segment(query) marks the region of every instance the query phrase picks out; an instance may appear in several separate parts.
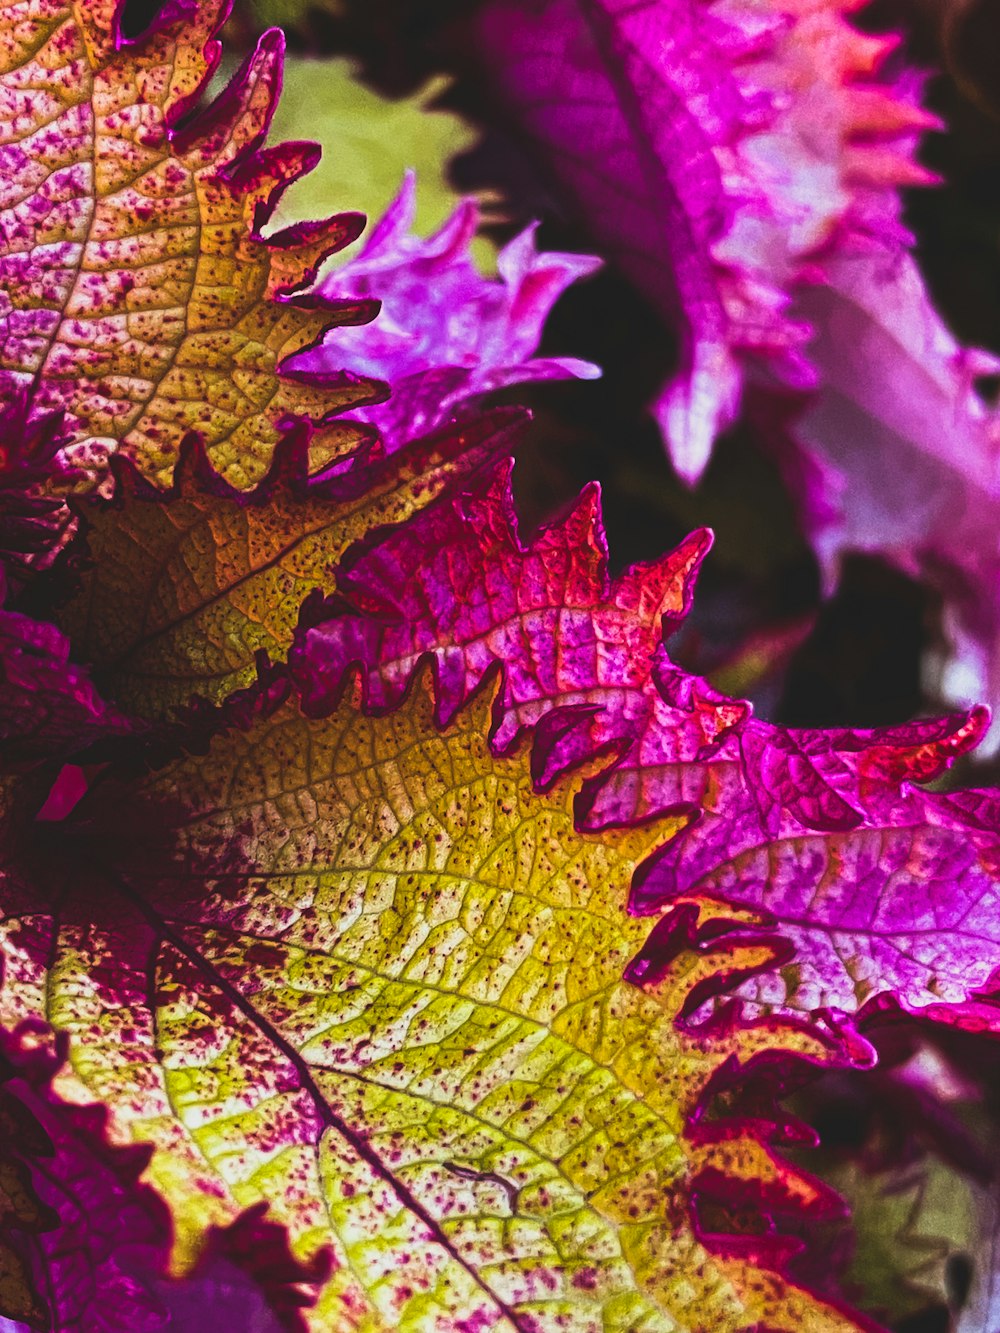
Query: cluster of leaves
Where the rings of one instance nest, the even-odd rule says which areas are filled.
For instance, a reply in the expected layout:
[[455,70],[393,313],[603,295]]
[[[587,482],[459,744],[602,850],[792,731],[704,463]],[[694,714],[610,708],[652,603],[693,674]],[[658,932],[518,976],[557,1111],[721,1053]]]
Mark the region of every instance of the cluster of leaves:
[[[814,1268],[798,1233],[844,1212],[839,1197],[781,1151],[815,1136],[777,1100],[820,1070],[857,1070],[876,1058],[864,1031],[873,1016],[916,1014],[962,1033],[993,1028],[1000,934],[1000,810],[995,792],[927,789],[988,727],[985,709],[878,730],[792,730],[766,722],[670,660],[664,641],[686,618],[710,533],[611,577],[596,485],[527,541],[518,534],[509,454],[525,429],[522,410],[481,405],[484,394],[530,380],[594,376],[588,361],[535,355],[549,307],[596,259],[537,250],[530,230],[503,248],[492,280],[470,262],[477,210],[465,201],[429,241],[412,237],[412,179],[355,258],[331,270],[325,261],[361,233],[356,214],[278,226],[283,195],[318,159],[313,144],[265,145],[281,79],[282,39],[270,31],[212,100],[225,6],[214,0],[168,0],[149,14],[111,0],[47,0],[0,14],[3,196],[0,526],[6,581],[0,631],[0,1316],[40,1329],[247,1327],[330,1330],[856,1330],[871,1327]],[[474,16],[502,69],[505,33],[573,78],[592,73],[595,31],[658,117],[668,95],[639,68],[644,44],[661,43],[704,131],[723,68],[735,70],[749,164],[821,112],[790,97],[780,127],[769,127],[746,82],[766,67],[782,92],[787,61],[834,47],[822,92],[851,105],[845,150],[863,187],[793,219],[797,175],[760,241],[797,278],[830,228],[885,236],[907,154],[851,135],[907,136],[926,122],[905,85],[842,87],[882,53],[847,27],[839,5],[789,5],[783,26],[762,19],[754,51],[725,44],[752,9],[693,4],[664,47],[663,10],[561,2],[517,13],[491,2]],[[747,173],[743,214],[727,252],[711,198],[637,196],[630,225],[677,238],[685,212],[701,210],[675,294],[701,293],[685,377],[664,397],[662,415],[682,465],[692,473],[738,398],[738,350],[757,345],[785,375],[808,373],[778,285],[738,263],[765,195]],[[731,136],[722,123],[668,173],[693,189]],[[578,91],[543,98],[579,145]],[[660,117],[656,182],[679,129]],[[595,98],[616,157],[621,127]],[[674,271],[646,256],[659,291]]]

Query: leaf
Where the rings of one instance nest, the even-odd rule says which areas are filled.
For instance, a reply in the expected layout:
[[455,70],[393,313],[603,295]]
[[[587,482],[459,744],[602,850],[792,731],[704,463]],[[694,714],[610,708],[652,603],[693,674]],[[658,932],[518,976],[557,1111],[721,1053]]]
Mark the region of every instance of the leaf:
[[12,611],[0,610],[0,742],[6,767],[68,757],[107,737],[127,735],[142,729],[99,695],[87,670],[69,661],[70,642],[55,626]]
[[374,527],[400,522],[423,507],[507,443],[519,427],[521,413],[503,408],[419,441],[390,458],[360,457],[349,467],[311,478],[306,471],[317,440],[302,429],[280,442],[268,474],[251,493],[234,491],[211,467],[202,448],[192,440],[182,452],[173,486],[167,496],[147,485],[129,462],[117,463],[114,499],[90,498],[80,505],[90,557],[75,594],[59,615],[78,655],[93,663],[96,675],[114,698],[141,716],[162,717],[197,694],[215,703],[256,679],[256,656],[261,652],[282,660],[291,643],[302,601],[312,589],[332,589],[335,565],[351,543]]
[[[919,106],[922,81],[911,72],[879,72],[893,39],[861,37],[848,26],[843,0],[767,0],[753,6],[672,1],[655,7],[608,0],[492,0],[472,29],[481,68],[503,106],[558,179],[595,238],[660,312],[683,328],[682,369],[656,408],[678,471],[692,481],[701,475],[715,434],[737,417],[744,379],[751,380],[750,415],[779,456],[832,591],[844,552],[876,553],[942,593],[950,651],[928,670],[938,696],[961,708],[987,701],[1000,716],[1000,554],[996,539],[1000,477],[997,470],[998,414],[976,394],[975,378],[997,372],[996,357],[958,344],[933,307],[902,224],[897,186],[932,181],[912,160],[917,134],[936,124]],[[1000,724],[994,724],[986,749],[1000,745]],[[584,156],[574,151],[580,141],[600,146]]]
[[983,735],[985,711],[870,731],[787,729],[756,720],[745,703],[727,699],[671,663],[660,640],[688,610],[694,573],[708,546],[698,533],[675,553],[610,580],[596,491],[590,487],[567,517],[523,545],[518,537],[507,466],[467,494],[456,496],[407,527],[360,544],[344,561],[340,599],[309,607],[292,659],[308,708],[328,707],[348,663],[364,664],[367,698],[378,708],[396,701],[423,653],[433,654],[444,721],[497,661],[504,663],[504,692],[493,740],[502,753],[522,728],[548,715],[532,762],[541,786],[594,752],[613,756],[609,768],[584,780],[575,808],[586,827],[603,828],[670,813],[685,814],[688,826],[645,864],[632,886],[631,910],[657,912],[689,894],[706,895],[751,911],[787,941],[776,967],[747,983],[742,993],[756,1004],[786,1012],[832,1008],[854,1015],[877,996],[954,1021],[996,1026],[976,996],[994,987],[1000,949],[997,907],[1000,817],[989,793],[933,794],[913,785],[936,779]]
[[138,1184],[149,1153],[140,1148],[113,1147],[105,1141],[101,1109],[67,1106],[51,1093],[51,1079],[60,1059],[4,1034],[0,1071],[0,1119],[5,1131],[0,1167],[4,1179],[17,1180],[17,1211],[4,1217],[3,1237],[22,1273],[22,1282],[0,1286],[0,1313],[39,1329],[56,1328],[62,1333],[96,1327],[99,1321],[140,1333],[165,1327],[165,1314],[149,1282],[136,1275],[163,1269],[169,1247],[169,1218],[165,1207],[148,1185]]
[[[51,0],[27,14],[8,6],[0,30],[0,94],[5,110],[0,141],[5,247],[0,262],[0,321],[4,339],[0,393],[27,393],[34,417],[63,410],[74,456],[88,460],[119,448],[146,477],[168,483],[182,437],[198,429],[215,466],[234,486],[249,486],[265,473],[283,420],[291,416],[322,420],[382,393],[381,387],[339,371],[319,383],[283,373],[287,358],[316,341],[328,325],[370,319],[372,306],[329,307],[300,295],[324,257],[357,235],[362,221],[348,214],[262,238],[260,232],[281,192],[316,161],[316,149],[303,143],[261,150],[280,84],[283,38],[271,31],[215,103],[196,109],[220,55],[214,34],[226,12],[218,0],[166,4],[144,34],[132,41],[121,33],[123,6],[112,0]],[[360,438],[355,428],[340,427],[340,450],[349,451]]]
[[19,576],[26,567],[49,563],[59,544],[65,524],[64,506],[58,498],[45,492],[46,483],[57,477],[70,484],[75,474],[65,466],[59,452],[64,442],[61,418],[55,414],[29,421],[29,404],[21,395],[0,406],[0,564]]
[[848,1165],[823,1176],[850,1200],[858,1246],[847,1278],[864,1292],[864,1306],[882,1318],[914,1316],[934,1304],[944,1304],[948,1298],[947,1267],[949,1258],[966,1250],[976,1234],[970,1185],[937,1159],[930,1158],[870,1175],[859,1165]]
[[[446,79],[434,78],[410,96],[394,99],[384,98],[361,82],[351,61],[341,58],[286,58],[284,87],[271,127],[271,135],[278,143],[284,139],[316,138],[324,148],[322,161],[284,196],[275,210],[275,221],[280,227],[322,215],[332,200],[342,201],[376,219],[391,206],[405,172],[413,171],[419,184],[414,201],[415,222],[422,234],[443,224],[461,200],[447,179],[447,162],[474,147],[479,133],[452,112],[435,105],[449,86]],[[471,244],[472,255],[484,273],[495,267],[494,247],[485,237],[475,237]],[[277,17],[266,21],[284,24],[288,19]],[[342,254],[331,261],[339,265],[346,257]]]
[[576,358],[534,357],[551,306],[571,283],[593,273],[601,264],[594,256],[535,251],[533,226],[502,248],[496,262],[500,280],[482,278],[470,259],[479,221],[475,201],[466,198],[436,234],[425,241],[408,233],[414,219],[416,178],[407,172],[402,189],[357,256],[321,281],[318,288],[330,301],[367,301],[377,293],[383,304],[377,323],[363,329],[337,331],[336,337],[296,359],[296,366],[324,373],[346,352],[360,372],[390,381],[393,393],[385,404],[352,412],[351,418],[374,425],[392,449],[472,408],[484,395],[520,382],[598,377],[599,367]]
[[169,1327],[196,1327],[194,1320],[240,1320],[240,1328],[304,1330],[298,1311],[309,1298],[296,1284],[316,1280],[316,1271],[305,1269],[291,1258],[282,1230],[253,1212],[242,1215],[231,1227],[212,1231],[196,1273],[185,1280],[171,1279],[166,1271],[172,1233],[168,1208],[141,1176],[150,1156],[148,1148],[109,1143],[104,1109],[61,1101],[51,1086],[63,1058],[46,1050],[39,1031],[0,1034],[0,1123],[5,1131],[0,1156],[0,1317],[25,1321],[32,1328],[78,1333],[104,1326],[145,1333]]
[[[876,554],[937,589],[944,601],[945,627],[950,646],[935,683],[940,696],[961,707],[983,700],[996,710],[1000,697],[1000,599],[997,592],[1000,551],[996,538],[1000,480],[996,463],[1000,416],[976,393],[975,377],[995,373],[1000,362],[980,349],[960,347],[937,313],[915,262],[901,246],[884,246],[870,254],[844,257],[829,267],[829,285],[802,296],[801,309],[820,332],[811,350],[822,375],[822,390],[811,399],[789,404],[758,402],[755,413],[759,429],[780,449],[801,456],[814,471],[811,482],[791,486],[799,498],[829,588],[835,586],[842,555],[855,550]],[[994,725],[988,747],[994,752],[1000,737]]]
[[692,997],[768,962],[772,945],[732,916],[689,902],[672,914],[674,946],[639,985],[623,980],[623,967],[648,934],[648,924],[624,911],[630,877],[649,851],[681,826],[676,818],[597,836],[576,831],[570,782],[536,795],[528,750],[497,758],[486,739],[493,699],[483,695],[439,732],[426,678],[395,714],[367,718],[348,700],[332,715],[307,718],[276,678],[247,729],[216,736],[206,757],[186,758],[139,782],[96,787],[57,831],[59,855],[46,861],[29,910],[8,891],[3,1021],[42,1016],[68,1041],[71,1070],[57,1081],[62,1096],[99,1099],[109,1108],[116,1137],[154,1145],[147,1177],[171,1207],[181,1259],[197,1255],[207,1228],[266,1198],[301,1260],[329,1245],[334,1264],[311,1315],[315,1329],[580,1329],[845,1330],[859,1326],[779,1275],[787,1250],[777,1235],[702,1235],[697,1200],[730,1187],[763,1218],[791,1211],[820,1217],[835,1205],[826,1191],[782,1162],[768,1145],[777,1123],[702,1118],[716,1084],[757,1063],[782,1071],[792,1056],[829,1063],[834,1043],[800,1025],[764,1020],[746,1026],[732,1010],[700,1030],[677,1024]]
[[1000,1312],[1000,1220],[996,1185],[989,1191],[982,1191],[977,1201],[978,1209],[976,1232],[978,1243],[975,1249],[972,1287],[956,1325],[956,1333],[980,1333],[994,1326]]
[[[811,1084],[795,1102],[795,1113],[817,1127],[823,1145],[809,1156],[811,1166],[850,1203],[853,1237],[843,1236],[838,1247],[850,1261],[843,1282],[856,1304],[892,1327],[956,1326],[980,1271],[990,1201],[995,1192],[994,1144],[996,1133],[994,1038],[888,1013],[884,1026],[875,1021],[867,1031],[880,1056],[876,1069],[835,1071]],[[988,1318],[972,1326],[980,1331],[992,1327]],[[808,1258],[799,1280],[811,1275]]]
[[896,186],[931,179],[912,159],[914,133],[937,122],[916,105],[909,75],[894,80],[878,72],[895,40],[860,35],[845,19],[857,0],[765,0],[754,5],[702,0],[633,3],[625,0],[493,0],[478,9],[468,28],[477,71],[595,239],[645,297],[681,334],[681,367],[654,407],[676,468],[689,482],[699,479],[715,438],[738,414],[746,365],[764,365],[783,382],[801,389],[815,382],[815,371],[802,347],[810,330],[788,310],[793,292],[802,279],[822,280],[826,254],[899,230]]
[[[697,569],[709,549],[711,534],[703,530],[652,565],[633,567],[611,583],[597,485],[589,486],[562,520],[542,530],[527,548],[520,543],[511,489],[512,460],[506,460],[477,486],[448,500],[429,520],[357,545],[341,564],[336,583],[351,605],[364,608],[365,615],[340,614],[344,603],[314,604],[303,612],[303,631],[292,657],[307,706],[322,709],[338,696],[345,664],[358,660],[368,665],[367,696],[375,708],[395,705],[423,653],[434,652],[442,721],[448,721],[496,662],[504,663],[504,711],[495,736],[501,750],[556,708],[559,719],[536,750],[537,777],[544,783],[596,752],[618,754],[616,766],[584,783],[577,809],[592,825],[621,824],[683,804],[692,810],[700,802],[697,756],[747,716],[747,704],[728,700],[718,708],[706,693],[702,710],[689,716],[667,706],[650,675],[663,623],[679,623],[689,606]],[[686,768],[680,787],[662,770]]]

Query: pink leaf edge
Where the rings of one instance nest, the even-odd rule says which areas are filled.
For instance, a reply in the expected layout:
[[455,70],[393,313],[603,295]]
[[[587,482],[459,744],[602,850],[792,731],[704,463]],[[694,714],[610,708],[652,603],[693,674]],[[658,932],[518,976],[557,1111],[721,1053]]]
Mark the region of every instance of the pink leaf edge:
[[802,282],[823,282],[828,257],[902,233],[896,187],[934,179],[913,159],[917,134],[939,123],[918,105],[913,75],[883,72],[899,38],[862,36],[845,18],[859,0],[669,0],[665,3],[611,0],[493,0],[478,10],[469,27],[480,73],[602,248],[665,319],[681,330],[681,366],[653,407],[678,473],[692,483],[701,476],[715,439],[739,414],[746,369],[759,364],[789,387],[814,386],[817,372],[806,348],[811,328],[790,306]]
[[440,229],[426,240],[411,234],[415,208],[416,175],[407,171],[400,191],[358,254],[319,283],[318,293],[329,301],[381,300],[381,311],[374,323],[362,329],[345,328],[332,331],[321,346],[296,358],[292,364],[317,374],[347,359],[357,372],[390,382],[392,394],[386,402],[357,409],[348,417],[374,426],[393,450],[460,413],[469,411],[485,395],[515,384],[571,378],[591,379],[601,374],[597,366],[575,358],[534,356],[551,306],[569,285],[596,272],[602,262],[592,256],[536,251],[533,225],[505,246],[498,258],[499,281],[482,277],[471,260],[470,247],[478,229],[478,209],[473,199],[464,200]]
[[307,602],[290,662],[307,709],[323,711],[340,694],[347,669],[360,663],[369,708],[395,706],[420,661],[429,653],[436,674],[440,717],[446,721],[496,663],[504,664],[503,694],[492,737],[497,750],[507,750],[527,726],[537,729],[532,771],[540,788],[585,759],[603,754],[610,762],[584,781],[575,805],[580,824],[594,829],[670,812],[688,817],[686,828],[645,865],[632,890],[631,910],[660,913],[674,900],[700,893],[752,911],[792,949],[772,970],[743,984],[740,994],[757,1010],[840,1014],[855,1023],[867,1004],[885,996],[911,1012],[933,1007],[956,1023],[981,1021],[983,999],[1000,980],[1000,815],[986,793],[940,794],[923,789],[980,740],[990,720],[985,708],[883,729],[818,731],[778,727],[753,717],[748,703],[728,699],[671,663],[662,640],[685,615],[710,535],[697,532],[675,552],[610,579],[596,487],[589,487],[566,515],[524,543],[518,536],[507,461],[480,482],[397,531],[373,535],[348,553],[336,597]]

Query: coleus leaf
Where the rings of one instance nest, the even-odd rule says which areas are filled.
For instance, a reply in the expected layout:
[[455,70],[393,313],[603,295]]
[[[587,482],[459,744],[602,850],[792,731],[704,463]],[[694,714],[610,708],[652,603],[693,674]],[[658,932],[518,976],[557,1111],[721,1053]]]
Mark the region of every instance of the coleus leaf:
[[[370,218],[380,218],[391,205],[407,170],[416,174],[415,224],[422,235],[441,226],[462,200],[448,179],[448,163],[462,153],[471,150],[480,136],[470,123],[438,104],[449,80],[436,77],[409,96],[387,98],[362,83],[351,60],[335,57],[311,58],[290,56],[286,57],[284,87],[269,131],[274,140],[314,138],[325,148],[320,163],[284,195],[275,209],[274,221],[279,227],[323,215],[332,200],[347,200]],[[472,241],[473,256],[488,272],[495,264],[495,248],[484,235]],[[257,22],[265,27],[272,21],[285,28],[290,16],[268,20],[258,13]],[[343,251],[329,261],[339,265],[346,259]]]
[[149,1148],[109,1142],[104,1108],[64,1101],[52,1089],[63,1055],[48,1050],[43,1032],[26,1027],[18,1033],[0,1033],[0,1124],[4,1129],[0,1161],[0,1317],[66,1333],[109,1327],[144,1333],[219,1320],[266,1333],[305,1329],[299,1310],[310,1301],[302,1283],[314,1282],[324,1266],[307,1269],[291,1258],[283,1230],[252,1209],[229,1227],[212,1229],[195,1272],[184,1280],[169,1276],[171,1218],[165,1203],[141,1177],[150,1157]]
[[681,368],[654,408],[676,467],[690,481],[700,477],[716,434],[738,415],[745,365],[756,362],[796,388],[814,384],[815,371],[802,347],[810,329],[788,309],[797,283],[822,279],[824,254],[900,230],[894,186],[931,179],[912,159],[914,132],[937,122],[916,105],[907,75],[894,81],[878,72],[895,40],[862,36],[845,19],[858,0],[764,0],[759,5],[707,0],[634,3],[622,0],[492,0],[477,8],[468,28],[479,71],[597,241],[663,316],[682,330]]
[[[802,1025],[768,1018],[745,1024],[732,1007],[701,1029],[678,1022],[693,999],[769,962],[774,945],[734,914],[689,901],[672,912],[672,941],[639,983],[623,979],[623,968],[648,937],[648,923],[625,911],[629,880],[646,855],[684,822],[672,817],[595,836],[575,828],[571,781],[537,794],[528,749],[497,757],[486,735],[494,699],[482,694],[441,732],[426,676],[396,713],[372,718],[357,712],[358,689],[333,713],[309,718],[277,677],[263,691],[250,724],[215,736],[205,757],[185,758],[138,782],[98,784],[40,846],[21,828],[23,896],[12,876],[4,890],[6,978],[0,1001],[4,1022],[44,1017],[68,1044],[70,1065],[55,1089],[70,1100],[101,1099],[114,1136],[152,1144],[147,1177],[172,1209],[180,1260],[198,1255],[207,1228],[266,1198],[300,1260],[329,1247],[333,1265],[310,1316],[314,1328],[517,1329],[583,1328],[849,1330],[858,1324],[780,1276],[787,1249],[767,1220],[789,1211],[819,1217],[835,1205],[827,1191],[780,1160],[768,1144],[782,1122],[706,1116],[709,1097],[743,1066],[784,1070],[790,1058],[831,1061],[835,1042]],[[761,1235],[706,1235],[697,1202],[729,1189],[766,1223]]]
[[99,1321],[141,1333],[164,1327],[166,1317],[158,1298],[138,1274],[164,1270],[169,1246],[169,1216],[152,1188],[138,1184],[149,1153],[139,1147],[115,1147],[106,1142],[101,1108],[68,1106],[52,1093],[51,1079],[61,1060],[41,1047],[31,1048],[27,1033],[21,1041],[5,1033],[0,1050],[0,1122],[4,1129],[0,1163],[4,1202],[2,1234],[13,1280],[0,1284],[0,1315],[25,1321],[34,1329],[80,1330],[97,1326]]
[[27,765],[69,757],[108,737],[135,734],[137,725],[99,695],[87,670],[70,661],[70,642],[55,626],[12,611],[0,610],[0,741],[6,766]]
[[[280,193],[317,159],[317,149],[304,143],[261,149],[279,87],[283,41],[279,32],[268,33],[225,91],[207,109],[194,110],[219,60],[216,32],[226,12],[221,0],[163,5],[146,32],[132,41],[121,32],[123,5],[114,0],[80,4],[52,0],[28,15],[8,7],[2,23],[0,168],[5,187],[0,208],[6,240],[0,263],[0,316],[4,339],[0,392],[27,392],[35,416],[62,410],[75,455],[88,460],[117,448],[147,477],[168,483],[182,438],[196,428],[217,468],[234,486],[249,486],[265,473],[282,421],[291,416],[322,419],[381,394],[381,387],[339,371],[319,381],[283,372],[284,361],[318,339],[328,325],[370,319],[372,304],[332,306],[302,294],[324,256],[359,234],[362,218],[346,215],[264,237],[260,233]],[[361,438],[356,427],[343,426],[339,446],[346,452]]]
[[333,589],[333,569],[348,547],[372,528],[401,521],[419,510],[510,442],[523,417],[517,409],[498,409],[427,437],[386,459],[376,452],[353,459],[350,467],[312,476],[307,472],[318,440],[304,427],[290,433],[279,444],[267,476],[250,492],[235,491],[211,466],[200,443],[193,439],[183,448],[172,488],[166,494],[147,484],[128,460],[116,460],[114,498],[89,497],[77,504],[90,554],[76,593],[60,612],[60,623],[109,694],[138,715],[162,717],[197,695],[215,703],[256,678],[256,657],[263,651],[273,660],[283,659],[291,643],[303,599],[314,589]]
[[[850,1203],[855,1243],[844,1284],[855,1302],[890,1325],[965,1327],[958,1317],[970,1304],[970,1293],[990,1266],[982,1263],[990,1247],[992,1201],[996,1193],[992,1146],[996,1135],[994,1038],[903,1017],[888,1010],[884,1026],[874,1023],[868,1033],[879,1053],[877,1069],[835,1071],[809,1085],[795,1104],[796,1113],[817,1126],[825,1145],[810,1157],[825,1181],[842,1191]],[[971,1328],[986,1329],[992,1325],[984,1307],[977,1322],[970,1308]]]
[[0,406],[0,565],[18,575],[28,566],[50,562],[66,525],[63,502],[46,490],[55,479],[71,486],[76,475],[61,456],[61,448],[66,442],[59,413],[31,419],[29,405],[24,395],[17,395]]
[[873,731],[785,729],[754,719],[747,704],[727,699],[671,664],[660,638],[687,610],[693,574],[708,545],[703,533],[651,566],[636,566],[610,581],[595,488],[587,489],[574,511],[523,546],[518,536],[506,465],[470,493],[452,498],[405,528],[362,543],[346,558],[340,584],[344,600],[308,606],[292,658],[308,707],[328,708],[347,663],[363,663],[369,701],[378,708],[394,704],[423,653],[433,653],[444,721],[497,661],[504,662],[504,694],[493,740],[502,753],[521,729],[555,708],[533,760],[540,785],[595,751],[613,755],[611,767],[584,781],[575,808],[585,827],[610,827],[682,810],[693,818],[688,827],[648,861],[632,886],[631,909],[654,912],[687,893],[706,894],[755,911],[788,942],[775,971],[753,979],[744,992],[758,1004],[810,1011],[826,1006],[855,1014],[877,994],[963,1023],[984,1021],[975,993],[991,986],[1000,948],[997,908],[1000,821],[989,793],[933,794],[913,785],[934,779],[982,736],[988,718],[983,710]]
[[933,1156],[923,1155],[910,1163],[872,1170],[859,1162],[841,1162],[823,1171],[823,1177],[849,1199],[856,1242],[852,1262],[846,1275],[855,1300],[885,1322],[915,1317],[948,1301],[948,1261],[965,1256],[976,1245],[978,1222],[975,1212],[977,1191],[970,1181]]
[[411,234],[416,200],[416,178],[408,171],[401,190],[357,256],[321,281],[318,289],[331,301],[365,302],[377,294],[383,305],[378,321],[362,330],[339,330],[334,337],[296,359],[295,366],[325,373],[346,354],[361,372],[391,382],[393,395],[379,406],[359,408],[350,417],[373,424],[393,449],[451,418],[461,407],[466,413],[479,397],[511,385],[530,381],[597,377],[599,368],[578,358],[534,357],[551,306],[571,283],[596,271],[601,262],[592,256],[535,251],[533,226],[506,245],[497,256],[498,279],[482,277],[470,256],[478,225],[478,209],[473,199],[464,200],[436,234],[425,240]]
[[[536,750],[536,775],[543,784],[595,752],[618,753],[616,767],[584,783],[577,809],[594,827],[644,818],[684,802],[694,807],[702,797],[695,761],[699,753],[746,717],[748,706],[738,701],[717,709],[712,701],[688,718],[664,702],[650,677],[662,622],[677,623],[688,609],[696,570],[710,547],[711,535],[703,530],[652,565],[638,566],[610,582],[597,484],[588,487],[564,519],[542,530],[526,549],[520,542],[510,483],[513,461],[505,460],[477,486],[443,504],[432,520],[358,544],[343,560],[336,584],[362,615],[339,614],[343,603],[316,599],[304,609],[301,635],[292,656],[307,706],[326,709],[339,693],[344,664],[358,660],[368,667],[367,687],[370,704],[383,709],[398,702],[421,655],[434,652],[442,721],[448,721],[495,663],[504,663],[504,711],[495,736],[501,751],[555,708],[562,722]],[[686,775],[684,796],[663,781],[667,766]]]
[[[790,476],[829,587],[835,584],[841,555],[856,550],[881,555],[911,576],[926,580],[942,594],[950,651],[936,687],[943,697],[960,706],[984,699],[995,709],[1000,701],[1000,554],[996,538],[999,485],[996,462],[1000,417],[976,392],[975,377],[996,373],[1000,361],[980,350],[959,345],[935,310],[918,267],[902,246],[883,245],[866,254],[842,256],[827,266],[827,285],[801,294],[799,306],[818,332],[811,350],[822,375],[821,392],[799,402],[755,401],[754,417],[764,436],[786,456],[804,457],[810,472]],[[887,471],[895,478],[892,488],[882,484]],[[989,742],[994,750],[998,740],[995,727]]]
[[[935,310],[900,221],[899,185],[932,181],[912,160],[917,133],[936,124],[919,106],[921,80],[910,72],[880,73],[892,39],[861,37],[848,26],[843,0],[807,5],[771,0],[755,6],[679,1],[666,5],[620,5],[617,0],[552,0],[544,5],[492,0],[473,25],[484,68],[502,103],[555,173],[594,236],[662,313],[683,326],[681,374],[656,406],[677,469],[691,480],[700,475],[716,432],[735,418],[747,370],[754,387],[752,415],[783,461],[831,589],[842,552],[875,552],[942,592],[951,651],[934,686],[952,704],[1000,703],[1000,559],[995,538],[997,415],[974,391],[975,377],[997,372],[996,357],[958,345]],[[781,383],[805,393],[791,406],[772,392]],[[605,146],[584,156],[574,151],[580,141]],[[995,725],[988,746],[1000,743]]]

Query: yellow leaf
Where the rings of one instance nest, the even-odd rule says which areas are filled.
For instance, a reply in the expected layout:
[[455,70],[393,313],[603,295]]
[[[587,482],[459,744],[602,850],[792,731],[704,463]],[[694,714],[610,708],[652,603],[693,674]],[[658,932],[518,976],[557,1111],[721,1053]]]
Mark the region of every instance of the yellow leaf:
[[[800,1026],[728,1021],[703,1031],[677,1022],[688,999],[724,971],[767,962],[768,945],[739,930],[719,944],[721,907],[704,904],[711,928],[703,938],[692,929],[698,905],[681,905],[689,943],[637,985],[622,978],[651,925],[624,910],[636,867],[683,823],[666,817],[646,826],[585,834],[574,827],[572,782],[537,795],[526,750],[498,759],[487,742],[493,699],[480,696],[444,732],[435,727],[432,689],[423,677],[398,712],[367,718],[347,699],[331,717],[310,718],[278,691],[247,726],[216,737],[207,755],[185,759],[130,788],[95,789],[63,834],[66,859],[59,915],[11,922],[5,948],[18,984],[3,993],[3,1020],[38,1014],[68,1037],[72,1070],[58,1090],[108,1106],[114,1134],[155,1145],[148,1176],[174,1211],[180,1263],[196,1256],[207,1228],[264,1199],[303,1259],[328,1246],[334,1264],[310,1317],[315,1330],[491,1330],[739,1333],[756,1326],[786,1333],[845,1333],[856,1325],[765,1266],[753,1239],[708,1247],[692,1221],[695,1183],[711,1175],[813,1208],[823,1191],[775,1157],[752,1122],[691,1122],[717,1075],[756,1058],[827,1058],[826,1044]],[[118,868],[100,867],[92,849],[113,842]]]
[[[281,374],[284,360],[316,342],[328,326],[371,318],[371,304],[332,310],[295,298],[327,255],[358,235],[362,219],[347,214],[264,240],[258,233],[279,193],[316,159],[304,145],[260,150],[280,86],[283,40],[277,30],[267,34],[226,90],[210,107],[185,120],[208,82],[220,54],[214,36],[223,8],[217,1],[171,9],[133,44],[121,34],[119,0],[41,0],[30,7],[8,3],[0,15],[0,165],[5,185],[0,214],[5,244],[0,263],[0,294],[5,324],[0,364],[0,389],[28,393],[34,415],[63,410],[76,453],[88,458],[119,449],[149,478],[168,483],[182,438],[191,430],[201,432],[214,465],[234,486],[249,486],[264,474],[283,419],[293,415],[319,420],[383,395],[377,383],[346,375],[306,383]],[[339,453],[354,448],[362,436],[354,425],[340,428]]]
[[273,661],[285,659],[305,597],[315,589],[334,591],[334,570],[348,546],[376,527],[399,522],[426,506],[509,441],[521,418],[517,410],[501,409],[438,432],[385,459],[359,460],[352,468],[327,479],[306,474],[317,443],[303,432],[282,442],[269,474],[250,494],[232,491],[207,464],[200,447],[184,453],[167,504],[128,467],[119,468],[114,500],[89,499],[81,506],[91,558],[76,595],[62,610],[59,621],[71,637],[76,654],[92,663],[103,687],[135,713],[159,718],[198,695],[217,702],[256,679],[255,654],[264,650]]

